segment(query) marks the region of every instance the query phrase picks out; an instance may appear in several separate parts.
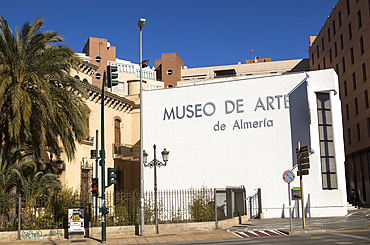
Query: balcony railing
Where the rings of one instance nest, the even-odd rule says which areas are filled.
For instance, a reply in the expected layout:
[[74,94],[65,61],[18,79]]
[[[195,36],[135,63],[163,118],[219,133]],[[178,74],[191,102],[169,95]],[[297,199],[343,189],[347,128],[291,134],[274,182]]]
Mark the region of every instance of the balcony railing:
[[139,146],[124,144],[113,144],[113,150],[114,158],[140,158],[140,148]]

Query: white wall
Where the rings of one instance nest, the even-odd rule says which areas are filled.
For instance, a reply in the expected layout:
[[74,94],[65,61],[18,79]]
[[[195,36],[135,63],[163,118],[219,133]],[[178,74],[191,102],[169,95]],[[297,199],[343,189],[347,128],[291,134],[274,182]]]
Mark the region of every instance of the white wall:
[[[305,73],[294,74],[216,83],[144,92],[143,102],[144,149],[149,153],[148,161],[153,160],[153,144],[157,144],[157,157],[161,160],[161,151],[166,147],[170,152],[168,165],[157,170],[158,182],[158,189],[198,188],[203,185],[213,188],[244,185],[247,190],[247,196],[252,195],[257,188],[262,188],[262,197],[263,211],[266,218],[288,216],[288,200],[287,185],[281,177],[285,170],[292,169],[293,164],[292,147],[296,147],[296,142],[292,142],[291,133],[290,106],[294,107],[294,101],[289,102],[289,97],[285,97],[306,77]],[[310,128],[311,136],[311,146],[316,152],[311,158],[311,166],[310,175],[304,177],[304,190],[305,200],[310,193],[310,216],[346,215],[344,165],[344,151],[342,133],[340,104],[338,91],[337,77],[333,70],[309,72],[309,89],[311,113],[311,124],[301,125]],[[323,191],[322,186],[318,136],[316,97],[318,91],[330,92],[332,104],[338,180],[339,190]],[[153,169],[144,168],[145,189],[153,189]],[[252,128],[238,129],[235,122],[251,122]],[[176,118],[176,106],[179,110],[179,117],[183,116],[183,107],[193,110],[194,114],[186,111],[182,119]],[[239,104],[239,111],[235,110],[231,113],[231,103],[225,101],[232,101]],[[293,113],[292,117],[303,117],[303,111]],[[299,186],[299,178],[297,177],[290,187]],[[169,117],[172,108],[175,118]],[[229,114],[226,110],[226,103],[228,107]],[[268,101],[274,108],[268,106]],[[195,108],[200,109],[195,114]],[[263,102],[265,109],[259,101]]]

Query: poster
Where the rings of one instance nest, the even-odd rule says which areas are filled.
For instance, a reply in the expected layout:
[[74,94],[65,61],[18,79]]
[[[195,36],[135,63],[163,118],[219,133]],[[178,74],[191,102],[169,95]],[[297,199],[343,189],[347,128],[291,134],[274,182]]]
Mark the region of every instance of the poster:
[[84,233],[84,207],[69,207],[68,210],[68,233],[71,234],[79,234]]

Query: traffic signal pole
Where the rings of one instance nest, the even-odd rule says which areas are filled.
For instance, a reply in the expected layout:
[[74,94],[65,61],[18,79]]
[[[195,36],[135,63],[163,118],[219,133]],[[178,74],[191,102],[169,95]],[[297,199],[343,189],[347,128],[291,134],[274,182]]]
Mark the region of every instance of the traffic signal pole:
[[105,147],[104,126],[104,100],[105,102],[104,96],[106,77],[106,71],[105,69],[104,74],[102,86],[101,105],[101,179],[102,193],[101,197],[102,203],[102,210],[101,208],[102,214],[102,243],[106,243],[106,213],[105,192]]
[[298,147],[297,145],[298,151],[298,162],[300,174],[300,179],[301,197],[302,214],[302,218],[303,228],[304,230],[306,226],[305,221],[305,216],[304,201],[303,184],[303,176],[302,171],[301,154],[300,141],[298,141]]

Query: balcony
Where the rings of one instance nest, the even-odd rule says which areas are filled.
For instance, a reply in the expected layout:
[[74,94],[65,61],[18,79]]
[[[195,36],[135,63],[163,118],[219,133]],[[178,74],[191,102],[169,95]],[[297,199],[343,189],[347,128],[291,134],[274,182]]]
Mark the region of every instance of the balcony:
[[113,149],[113,158],[116,159],[129,160],[133,161],[135,160],[139,160],[140,156],[140,146],[135,145],[121,144],[114,144],[112,145]]

